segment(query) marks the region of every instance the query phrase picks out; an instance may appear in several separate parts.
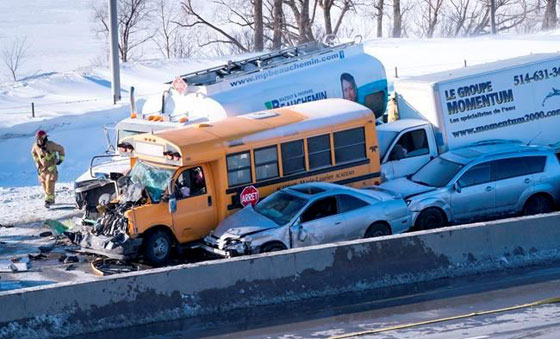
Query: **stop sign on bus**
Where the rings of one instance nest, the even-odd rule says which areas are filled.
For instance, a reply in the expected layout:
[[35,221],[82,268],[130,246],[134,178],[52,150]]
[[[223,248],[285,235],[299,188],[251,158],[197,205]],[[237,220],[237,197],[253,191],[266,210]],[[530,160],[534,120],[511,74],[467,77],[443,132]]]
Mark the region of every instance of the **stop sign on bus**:
[[244,207],[250,204],[254,206],[259,200],[259,193],[257,189],[253,186],[246,186],[242,191],[240,195],[240,202],[243,207]]

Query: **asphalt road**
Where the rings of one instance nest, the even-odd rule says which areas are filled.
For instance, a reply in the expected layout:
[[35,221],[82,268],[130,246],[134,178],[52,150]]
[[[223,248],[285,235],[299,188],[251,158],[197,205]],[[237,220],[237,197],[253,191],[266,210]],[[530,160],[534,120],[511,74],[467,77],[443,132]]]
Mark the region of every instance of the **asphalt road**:
[[[499,309],[560,296],[560,264],[555,266],[535,268],[504,273],[482,275],[454,280],[441,280],[425,284],[417,284],[394,289],[342,295],[283,306],[273,306],[227,313],[209,318],[186,319],[94,334],[86,337],[95,338],[117,337],[121,336],[145,338],[205,337],[248,338],[324,338],[455,316],[475,312]],[[497,313],[379,333],[375,338],[518,338],[522,337],[557,338],[560,332],[560,304],[547,304],[505,312]],[[370,334],[359,337],[374,337]]]

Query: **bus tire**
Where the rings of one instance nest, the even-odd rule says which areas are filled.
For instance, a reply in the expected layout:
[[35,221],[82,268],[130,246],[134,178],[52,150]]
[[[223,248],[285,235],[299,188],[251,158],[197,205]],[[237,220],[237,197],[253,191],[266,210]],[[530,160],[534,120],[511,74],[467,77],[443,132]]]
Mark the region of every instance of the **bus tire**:
[[171,256],[173,242],[171,237],[168,232],[161,230],[156,230],[151,232],[145,237],[143,245],[143,253],[146,260],[151,264],[155,266],[159,266],[164,264],[168,262]]

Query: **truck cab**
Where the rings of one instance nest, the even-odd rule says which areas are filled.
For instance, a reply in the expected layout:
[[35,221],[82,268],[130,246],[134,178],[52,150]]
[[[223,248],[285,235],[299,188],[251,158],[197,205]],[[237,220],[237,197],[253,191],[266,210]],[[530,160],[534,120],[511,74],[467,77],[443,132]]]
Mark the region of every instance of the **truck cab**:
[[405,119],[385,124],[377,125],[377,131],[379,142],[381,162],[381,180],[384,181],[406,176],[415,172],[425,164],[438,155],[438,147],[433,126],[428,122],[424,120],[414,119]]

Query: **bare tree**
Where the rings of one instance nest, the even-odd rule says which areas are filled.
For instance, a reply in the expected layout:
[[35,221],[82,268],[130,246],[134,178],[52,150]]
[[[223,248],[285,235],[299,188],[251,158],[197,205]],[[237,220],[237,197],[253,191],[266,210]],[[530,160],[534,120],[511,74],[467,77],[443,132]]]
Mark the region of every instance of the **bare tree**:
[[168,59],[185,57],[190,55],[192,51],[192,47],[184,35],[178,22],[180,19],[179,5],[177,1],[171,0],[157,0],[156,9],[157,14],[156,17],[157,28],[153,40],[164,57]]
[[423,0],[426,7],[422,15],[422,24],[425,34],[427,38],[432,38],[434,34],[437,25],[439,21],[439,16],[442,9],[443,0]]
[[253,0],[254,25],[255,26],[254,30],[255,34],[254,41],[254,51],[262,51],[264,48],[264,35],[263,12],[263,0]]
[[[318,0],[319,7],[323,10],[323,14],[325,30],[326,35],[336,35],[339,29],[345,15],[354,5],[352,0]],[[332,21],[332,8],[337,6],[340,10],[339,17],[337,19],[333,30]]]
[[14,81],[17,81],[17,75],[21,67],[26,56],[28,50],[27,43],[27,37],[17,38],[13,39],[10,44],[5,46],[2,51],[2,60],[5,65],[8,69],[9,73]]
[[393,22],[392,37],[395,38],[400,38],[402,34],[402,18],[401,5],[401,1],[399,0],[393,0]]
[[[117,16],[119,35],[119,51],[122,62],[128,62],[132,50],[142,45],[153,37],[154,33],[150,33],[149,24],[151,9],[149,5],[149,0],[118,0],[117,5]],[[109,33],[108,14],[108,10],[105,0],[98,2],[94,2],[94,13],[95,19],[102,25],[98,32],[103,32],[107,37]]]
[[384,6],[384,0],[375,0],[377,1],[373,5],[376,11],[375,18],[376,16],[377,30],[377,37],[380,38],[383,36],[383,26]]
[[291,9],[296,22],[296,27],[298,31],[297,36],[297,43],[303,43],[316,40],[315,39],[312,28],[312,23],[314,22],[317,5],[317,0],[315,0],[312,13],[310,13],[310,0],[285,0],[285,4],[287,4]]
[[546,7],[544,17],[542,24],[542,29],[544,30],[548,30],[556,28],[556,27],[558,20],[556,9],[557,5],[557,0],[546,0]]
[[508,31],[517,27],[523,23],[530,14],[538,10],[539,6],[538,2],[530,0],[449,0],[451,10],[449,16],[451,23],[447,30],[448,35],[455,36],[471,36],[475,35],[488,34],[492,32],[491,11],[491,1],[495,1],[495,28],[496,32]]
[[282,44],[282,37],[284,17],[283,10],[283,0],[273,0],[272,15],[273,20],[272,25],[273,34],[272,41],[272,48],[277,49],[281,48]]
[[182,8],[187,20],[181,23],[182,27],[190,28],[204,26],[219,36],[215,38],[208,38],[206,42],[198,43],[201,48],[209,45],[216,44],[229,45],[241,52],[250,52],[252,42],[246,40],[246,32],[227,31],[224,24],[228,23],[233,24],[242,28],[250,28],[255,24],[252,20],[251,15],[245,12],[246,8],[233,8],[231,3],[227,3],[223,0],[214,2],[221,9],[226,11],[226,17],[221,23],[221,20],[213,20],[213,18],[204,16],[199,9],[194,6],[191,0],[182,1]]
[[490,29],[492,34],[496,34],[497,31],[496,26],[496,0],[489,0],[490,14]]

